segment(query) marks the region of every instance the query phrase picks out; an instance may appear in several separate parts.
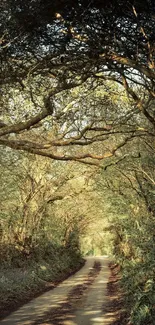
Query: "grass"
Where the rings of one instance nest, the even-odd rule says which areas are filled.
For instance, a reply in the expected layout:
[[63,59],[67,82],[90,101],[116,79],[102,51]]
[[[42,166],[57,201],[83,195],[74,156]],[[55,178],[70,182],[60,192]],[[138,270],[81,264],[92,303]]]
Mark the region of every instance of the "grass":
[[72,257],[69,251],[63,251],[62,253],[58,252],[48,257],[44,258],[36,259],[38,260],[33,259],[20,263],[23,265],[20,267],[16,267],[12,265],[7,267],[7,264],[1,266],[0,271],[0,313],[1,317],[4,317],[25,303],[29,301],[33,298],[46,291],[53,288],[60,282],[79,269],[84,262],[82,258],[78,255]]

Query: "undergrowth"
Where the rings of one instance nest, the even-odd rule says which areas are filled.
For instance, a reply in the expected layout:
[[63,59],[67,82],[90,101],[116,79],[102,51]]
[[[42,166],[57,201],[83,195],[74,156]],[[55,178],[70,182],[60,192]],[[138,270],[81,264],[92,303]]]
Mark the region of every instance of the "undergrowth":
[[[133,223],[131,228],[131,219],[126,222],[125,226],[130,225],[130,229],[128,226],[128,241],[127,238],[126,233],[124,237],[122,234],[122,241],[117,247],[116,257],[121,267],[121,284],[125,299],[126,308],[130,315],[128,320],[130,325],[151,325],[155,324],[155,254],[154,231],[154,221],[152,217],[152,222],[150,226],[150,220],[148,217],[147,221],[143,222],[138,230]],[[125,227],[123,232],[126,232],[126,228]]]
[[78,252],[70,249],[66,249],[62,247],[53,247],[52,245],[45,249],[43,254],[41,254],[41,250],[35,251],[29,258],[25,258],[20,255],[18,257],[17,253],[14,259],[12,256],[11,260],[3,261],[0,268],[0,311],[1,317],[7,315],[9,311],[11,311],[15,309],[24,303],[36,296],[40,293],[50,289],[56,285],[60,281],[64,279],[78,269],[79,269],[83,262],[83,260]]

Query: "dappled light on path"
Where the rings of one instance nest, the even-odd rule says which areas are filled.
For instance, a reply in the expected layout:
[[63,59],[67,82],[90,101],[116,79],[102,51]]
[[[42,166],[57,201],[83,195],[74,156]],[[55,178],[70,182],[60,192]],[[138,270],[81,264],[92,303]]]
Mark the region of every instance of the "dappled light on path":
[[101,258],[102,264],[102,266],[101,271],[98,276],[95,280],[93,284],[87,291],[75,306],[76,308],[74,312],[74,315],[68,315],[68,318],[63,321],[65,322],[61,322],[58,324],[69,325],[95,325],[102,324],[106,325],[111,324],[111,323],[113,319],[112,315],[111,315],[107,313],[105,315],[103,307],[107,302],[108,301],[107,294],[107,280],[109,276],[109,271],[107,263],[107,261],[104,257],[102,260]]
[[[113,320],[110,314],[105,314],[103,306],[107,303],[107,295],[106,288],[109,275],[108,258],[104,257],[88,257],[84,267],[78,272],[62,283],[56,288],[45,293],[22,307],[0,322],[0,325],[28,325],[32,324],[39,325],[92,325],[104,324],[106,325],[110,324],[109,320]],[[93,267],[94,261],[99,261],[101,264],[101,268],[91,285],[85,288],[84,292],[75,298],[70,293],[75,287],[79,287],[86,281],[86,277]]]

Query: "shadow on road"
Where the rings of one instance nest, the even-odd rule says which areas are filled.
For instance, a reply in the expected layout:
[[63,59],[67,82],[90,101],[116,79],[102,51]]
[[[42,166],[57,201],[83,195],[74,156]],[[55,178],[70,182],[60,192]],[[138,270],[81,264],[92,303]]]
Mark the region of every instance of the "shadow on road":
[[[78,272],[62,283],[56,288],[44,294],[25,305],[0,322],[0,325],[46,325],[94,325],[101,324],[108,325],[110,315],[103,313],[103,305],[107,303],[106,291],[107,281],[109,276],[108,259],[100,257],[101,258],[92,257],[94,258],[88,258],[84,267]],[[94,283],[92,280],[91,286],[86,287],[82,293],[78,294],[75,289],[75,287],[82,287],[85,283],[89,273],[91,274],[95,260],[98,260],[102,266],[96,277]],[[71,294],[73,290],[74,295]]]

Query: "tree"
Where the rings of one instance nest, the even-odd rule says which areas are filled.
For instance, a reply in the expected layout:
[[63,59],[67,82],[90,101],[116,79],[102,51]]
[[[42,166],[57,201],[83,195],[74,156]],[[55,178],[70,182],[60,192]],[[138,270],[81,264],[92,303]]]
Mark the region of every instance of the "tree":
[[0,203],[1,213],[0,232],[1,230],[1,259],[8,261],[15,257],[20,261],[20,259],[32,259],[37,253],[41,257],[48,250],[50,245],[74,251],[79,251],[79,237],[87,231],[87,227],[92,222],[96,205],[94,200],[95,196],[91,177],[96,173],[95,169],[83,167],[79,170],[79,166],[70,162],[62,166],[58,161],[52,162],[50,160],[37,156],[24,154],[26,155],[17,158],[16,153],[10,152],[10,162],[12,158],[11,166],[6,163],[2,165],[3,173],[1,176],[4,186],[2,189],[2,195]]
[[105,168],[102,172],[102,177],[98,175],[97,187],[100,192],[101,198],[105,203],[104,210],[109,223],[104,230],[109,232],[108,239],[113,242],[113,253],[116,259],[120,263],[122,277],[121,281],[126,305],[131,323],[138,325],[147,324],[153,324],[155,315],[154,304],[154,223],[154,184],[155,175],[154,172],[154,151],[153,147],[154,139],[147,138],[140,141],[135,140],[134,144],[128,143],[126,147],[126,151],[132,151],[133,155],[137,150],[137,146],[141,153],[138,159],[128,157],[124,160],[119,162],[119,164],[111,163],[109,165],[105,164]]
[[[55,2],[54,6],[48,1],[33,1],[19,1],[2,2],[2,9],[1,44],[2,50],[1,54],[3,78],[2,82],[3,104],[4,109],[6,104],[6,92],[14,87],[30,99],[33,107],[32,113],[27,118],[27,110],[23,112],[23,116],[19,118],[20,122],[9,121],[8,125],[2,126],[0,132],[2,145],[9,145],[13,148],[25,150],[34,153],[41,154],[39,148],[43,149],[40,143],[16,142],[6,139],[7,134],[26,132],[34,126],[38,127],[40,122],[48,117],[54,117],[55,105],[57,97],[82,84],[86,87],[95,80],[101,84],[105,84],[105,80],[111,80],[120,84],[124,87],[127,94],[132,100],[131,110],[135,108],[144,114],[154,128],[154,115],[153,111],[154,93],[154,42],[152,32],[152,26],[154,26],[153,3],[149,1],[126,1],[104,1],[104,7],[102,1],[77,1],[73,3],[69,1]],[[79,160],[92,157],[89,151],[86,156],[81,157],[74,155],[74,157],[56,156],[52,153],[48,154],[49,158],[66,160],[71,159]],[[83,128],[82,137],[88,131]],[[72,141],[68,144],[72,146]]]

